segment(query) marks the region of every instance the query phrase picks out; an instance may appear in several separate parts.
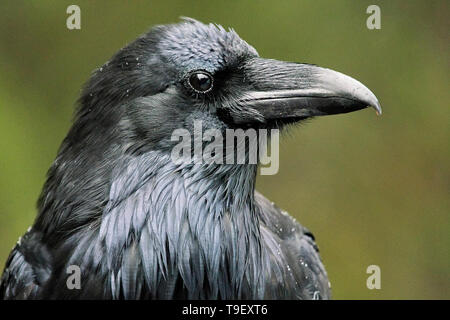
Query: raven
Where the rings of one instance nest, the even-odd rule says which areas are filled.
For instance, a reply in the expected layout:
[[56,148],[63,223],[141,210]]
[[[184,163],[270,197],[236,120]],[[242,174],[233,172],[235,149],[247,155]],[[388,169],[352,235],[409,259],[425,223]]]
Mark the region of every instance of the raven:
[[[174,145],[170,134],[180,127],[192,133],[194,121],[201,120],[205,127],[219,129],[282,129],[291,124],[317,116],[350,112],[372,106],[380,114],[381,108],[374,94],[359,82],[341,73],[309,64],[292,63],[260,58],[256,50],[240,38],[233,30],[187,18],[177,24],[157,26],[118,52],[92,75],[81,95],[73,124],[50,169],[38,203],[38,214],[34,223],[12,250],[1,278],[0,299],[330,299],[330,285],[312,234],[284,211],[254,190],[258,164],[245,164],[174,162],[170,156]],[[69,286],[69,278],[79,268],[79,286]]]

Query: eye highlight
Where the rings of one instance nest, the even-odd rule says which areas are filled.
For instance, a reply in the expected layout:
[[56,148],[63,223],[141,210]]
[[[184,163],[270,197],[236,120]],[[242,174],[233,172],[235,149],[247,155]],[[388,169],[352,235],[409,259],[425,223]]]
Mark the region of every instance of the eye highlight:
[[196,71],[190,74],[189,79],[189,81],[188,79],[189,84],[194,91],[201,93],[205,93],[209,91],[213,88],[213,78],[208,72],[204,71]]

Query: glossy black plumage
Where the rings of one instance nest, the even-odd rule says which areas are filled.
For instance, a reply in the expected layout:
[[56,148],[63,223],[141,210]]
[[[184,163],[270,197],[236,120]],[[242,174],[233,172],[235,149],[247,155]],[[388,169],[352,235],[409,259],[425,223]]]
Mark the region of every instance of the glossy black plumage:
[[[39,213],[34,224],[12,251],[1,279],[0,297],[4,299],[172,299],[177,298],[206,299],[330,299],[329,283],[312,234],[287,214],[255,191],[256,165],[174,163],[169,156],[174,143],[169,139],[174,129],[183,128],[192,131],[193,121],[201,119],[206,128],[279,128],[310,116],[353,111],[367,104],[379,105],[363,88],[356,98],[348,94],[336,110],[327,95],[306,117],[302,112],[289,117],[288,112],[277,118],[273,111],[257,106],[264,101],[256,91],[278,98],[286,94],[277,90],[303,89],[301,96],[329,82],[321,75],[328,70],[308,65],[283,63],[259,58],[255,49],[239,38],[235,32],[188,19],[179,24],[156,27],[119,52],[93,74],[83,91],[73,126],[64,141],[50,170],[38,204]],[[192,91],[186,81],[194,70],[202,70],[214,76],[214,87],[204,94]],[[80,266],[82,278],[80,290],[67,288],[67,268],[70,264]],[[248,107],[250,97],[255,97],[255,106]],[[294,100],[285,103],[292,108]]]

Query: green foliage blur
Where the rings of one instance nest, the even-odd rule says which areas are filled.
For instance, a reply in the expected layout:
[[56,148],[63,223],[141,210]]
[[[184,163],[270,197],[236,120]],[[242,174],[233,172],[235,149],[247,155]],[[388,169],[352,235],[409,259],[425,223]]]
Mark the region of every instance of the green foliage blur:
[[[263,0],[223,1],[85,1],[23,1],[3,0],[0,6],[0,264],[2,269],[11,248],[32,222],[36,214],[35,205],[49,167],[62,140],[70,127],[74,106],[81,87],[94,69],[102,65],[118,50],[154,25],[179,21],[181,15],[234,28],[240,36],[256,48],[261,56],[290,61],[307,62],[341,71],[363,82],[378,96],[383,108],[383,116],[378,117],[369,109],[351,114],[319,118],[291,129],[282,138],[279,174],[272,176],[260,176],[258,182],[259,191],[292,214],[315,234],[332,286],[335,299],[450,299],[450,209],[449,8],[449,1],[269,1]],[[81,7],[81,30],[70,31],[66,27],[66,9],[72,3]],[[373,3],[381,7],[381,30],[368,30],[366,8]],[[368,290],[366,268],[373,263],[381,268],[381,290]]]

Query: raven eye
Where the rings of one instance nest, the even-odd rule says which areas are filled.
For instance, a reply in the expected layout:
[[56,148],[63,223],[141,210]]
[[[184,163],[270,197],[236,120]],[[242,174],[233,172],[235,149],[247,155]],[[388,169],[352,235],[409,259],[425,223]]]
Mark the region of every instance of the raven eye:
[[213,80],[212,76],[208,73],[204,71],[197,71],[193,73],[192,73],[189,78],[189,85],[197,92],[205,93],[211,90],[213,86]]

